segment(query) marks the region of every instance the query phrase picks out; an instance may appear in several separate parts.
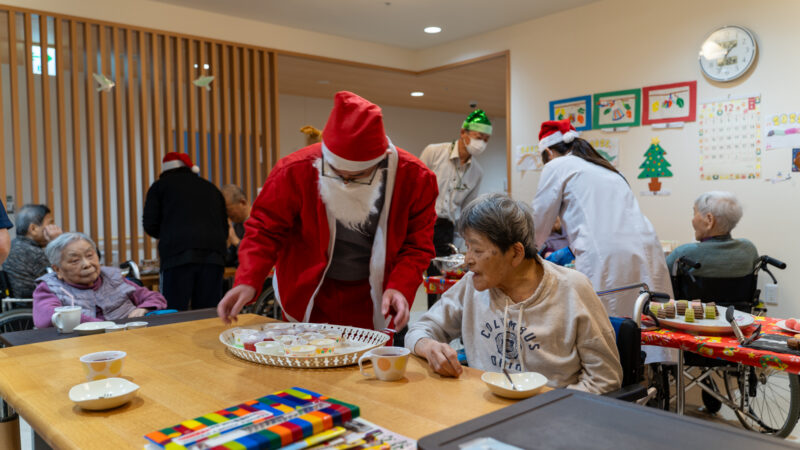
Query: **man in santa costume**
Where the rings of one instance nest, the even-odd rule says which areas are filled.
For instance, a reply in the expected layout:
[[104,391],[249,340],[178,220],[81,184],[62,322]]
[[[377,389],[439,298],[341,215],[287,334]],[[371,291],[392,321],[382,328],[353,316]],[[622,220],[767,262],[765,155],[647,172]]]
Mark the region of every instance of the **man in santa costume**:
[[253,301],[273,265],[276,269],[272,285],[287,320],[347,325],[379,330],[390,325],[399,330],[407,323],[411,304],[425,269],[434,255],[432,240],[436,216],[434,206],[438,192],[435,175],[414,156],[394,146],[384,132],[381,110],[378,106],[350,92],[338,92],[334,100],[334,106],[322,135],[322,142],[308,146],[280,160],[270,174],[254,204],[239,249],[239,264],[234,285],[218,305],[218,315],[227,323],[235,319],[242,307]]

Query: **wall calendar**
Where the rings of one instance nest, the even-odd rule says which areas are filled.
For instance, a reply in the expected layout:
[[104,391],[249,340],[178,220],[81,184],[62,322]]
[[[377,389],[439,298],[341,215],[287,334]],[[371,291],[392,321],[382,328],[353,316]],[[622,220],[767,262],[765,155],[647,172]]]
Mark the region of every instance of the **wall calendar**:
[[762,128],[760,108],[760,96],[704,103],[698,108],[700,163],[700,176],[702,180],[737,179],[757,179],[761,177],[761,156],[763,148]]

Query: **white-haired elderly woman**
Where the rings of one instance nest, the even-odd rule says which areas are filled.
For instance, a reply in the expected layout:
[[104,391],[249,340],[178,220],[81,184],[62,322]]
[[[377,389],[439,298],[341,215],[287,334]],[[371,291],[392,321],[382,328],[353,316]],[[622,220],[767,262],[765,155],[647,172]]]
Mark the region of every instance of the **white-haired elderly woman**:
[[755,245],[747,239],[732,239],[731,232],[744,214],[741,205],[733,193],[720,191],[710,191],[700,195],[694,202],[692,224],[697,242],[681,245],[668,255],[667,264],[671,271],[677,259],[684,256],[701,263],[701,267],[692,272],[695,276],[722,278],[734,278],[744,276],[752,272],[756,260],[759,256]]
[[82,233],[64,233],[47,245],[44,251],[54,271],[36,279],[39,283],[33,294],[33,309],[34,325],[38,328],[51,327],[51,317],[56,307],[74,304],[82,307],[81,322],[124,319],[142,316],[151,310],[162,309],[166,306],[166,300],[161,294],[137,285],[124,277],[118,269],[110,267],[101,267],[95,244],[89,237]]
[[551,387],[568,387],[594,393],[605,393],[620,388],[622,373],[613,330],[604,307],[586,276],[577,271],[559,266],[541,259],[534,244],[534,226],[530,207],[503,194],[489,194],[477,198],[464,209],[456,227],[467,243],[466,261],[470,270],[461,280],[446,292],[420,320],[410,325],[404,341],[408,349],[425,358],[434,371],[444,376],[459,376],[462,370],[455,352],[447,343],[461,336],[470,366],[485,371],[501,372],[504,367],[513,372],[535,371],[546,375]]

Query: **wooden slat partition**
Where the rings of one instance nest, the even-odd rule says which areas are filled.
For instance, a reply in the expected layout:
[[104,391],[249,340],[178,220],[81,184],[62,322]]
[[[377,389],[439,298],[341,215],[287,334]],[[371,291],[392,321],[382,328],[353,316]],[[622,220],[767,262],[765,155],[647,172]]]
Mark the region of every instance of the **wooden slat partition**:
[[[64,68],[63,57],[57,54],[56,61],[56,73],[57,89],[56,93],[59,152],[61,206],[61,223],[65,228],[69,229],[70,222],[69,191],[67,152],[65,99],[66,95],[64,83]],[[55,49],[64,49],[62,40],[63,32],[62,23],[62,19],[54,18],[55,44]]]
[[23,177],[16,174],[23,174],[22,165],[21,139],[19,101],[19,90],[18,72],[16,69],[18,65],[17,58],[17,13],[8,10],[9,60],[10,73],[11,101],[12,142],[14,154],[14,194],[17,204],[21,204],[24,200],[22,183]]
[[[237,182],[252,200],[275,160],[277,142],[275,56],[267,49],[0,5],[0,11],[7,12],[8,42],[0,42],[8,51],[9,76],[0,78],[0,93],[10,92],[8,109],[0,110],[0,142],[11,133],[12,147],[5,155],[13,155],[13,179],[0,184],[0,199],[10,192],[17,207],[27,203],[46,203],[57,212],[62,229],[86,232],[101,246],[104,264],[154,257],[153,239],[141,230],[142,209],[150,184],[160,176],[162,156],[169,151],[188,151],[203,176],[218,185]],[[32,48],[37,44],[41,49],[42,74],[33,74]],[[203,75],[214,75],[210,90],[193,85],[194,80]],[[114,82],[114,86],[103,91],[93,75],[99,74]],[[55,48],[55,71],[48,67],[48,48]],[[0,174],[12,163],[10,158],[0,159]],[[11,90],[2,89],[7,82]]]

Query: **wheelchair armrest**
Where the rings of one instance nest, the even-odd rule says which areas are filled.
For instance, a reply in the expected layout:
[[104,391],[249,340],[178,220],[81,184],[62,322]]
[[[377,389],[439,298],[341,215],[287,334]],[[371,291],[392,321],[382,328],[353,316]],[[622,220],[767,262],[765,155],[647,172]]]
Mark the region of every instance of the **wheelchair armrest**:
[[647,390],[645,386],[635,383],[614,391],[603,394],[603,396],[629,402],[634,402],[639,399],[644,398],[647,394]]

